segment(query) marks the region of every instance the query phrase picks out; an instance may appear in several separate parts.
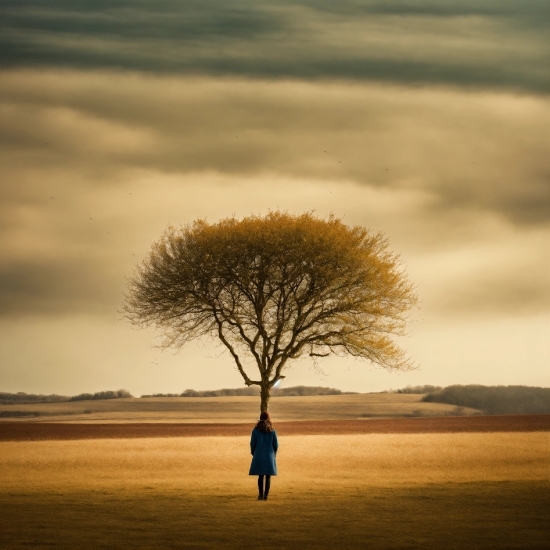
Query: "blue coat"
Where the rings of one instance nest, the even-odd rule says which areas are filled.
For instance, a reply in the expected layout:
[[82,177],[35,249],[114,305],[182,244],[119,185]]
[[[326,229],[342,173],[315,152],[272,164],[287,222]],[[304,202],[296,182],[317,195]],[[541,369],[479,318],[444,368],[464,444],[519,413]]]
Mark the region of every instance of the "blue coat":
[[266,433],[254,428],[251,435],[251,440],[250,444],[251,448],[252,460],[249,475],[277,475],[276,459],[276,455],[278,448],[278,442],[275,430]]

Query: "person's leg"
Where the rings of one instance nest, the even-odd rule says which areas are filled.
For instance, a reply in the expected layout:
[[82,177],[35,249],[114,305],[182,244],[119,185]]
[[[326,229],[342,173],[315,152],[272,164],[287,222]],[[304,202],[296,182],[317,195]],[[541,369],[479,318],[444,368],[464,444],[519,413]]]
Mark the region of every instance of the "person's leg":
[[266,475],[265,478],[265,486],[264,497],[263,495],[264,500],[267,500],[269,491],[270,489],[270,480],[271,476],[270,475]]
[[259,475],[258,480],[259,499],[263,499],[264,497],[263,483],[264,477],[263,475]]

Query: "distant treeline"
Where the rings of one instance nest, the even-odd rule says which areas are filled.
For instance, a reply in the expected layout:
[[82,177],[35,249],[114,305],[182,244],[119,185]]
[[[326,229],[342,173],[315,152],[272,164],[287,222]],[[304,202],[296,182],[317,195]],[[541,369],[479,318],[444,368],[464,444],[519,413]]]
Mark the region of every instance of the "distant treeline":
[[450,404],[462,407],[469,407],[481,410],[485,414],[550,414],[550,388],[519,386],[493,386],[471,385],[453,385],[429,393],[423,397],[422,401]]
[[356,392],[343,392],[337,389],[325,387],[296,386],[295,386],[294,387],[282,388],[274,390],[272,395],[275,397],[278,396],[305,396],[328,395],[339,395],[345,393],[347,394]]
[[408,386],[404,388],[397,390],[390,390],[390,393],[409,394],[423,394],[435,392],[444,389],[440,386],[428,385],[419,385],[415,386]]
[[[199,391],[188,389],[181,393],[168,393],[146,394],[141,396],[142,398],[153,397],[211,397],[234,396],[258,396],[260,393],[260,388],[256,386],[242,388]],[[337,389],[325,387],[296,386],[292,387],[275,389],[272,390],[272,397],[283,396],[304,396],[327,395],[338,395],[344,393],[354,393],[352,392],[343,392]]]
[[124,389],[113,391],[103,391],[97,392],[93,394],[87,393],[83,393],[69,398],[68,401],[95,400],[101,400],[123,398],[130,398],[134,397],[130,392]]
[[181,393],[165,393],[147,394],[141,395],[142,398],[155,397],[210,397],[233,396],[257,396],[261,392],[257,386],[242,388],[198,391],[193,389],[188,389]]
[[48,395],[38,394],[28,394],[23,392],[11,393],[0,392],[0,404],[22,404],[45,403],[67,402],[71,401],[94,400],[100,400],[122,398],[129,398],[133,397],[127,390],[122,389],[114,391],[102,391],[94,393],[84,393],[74,396],[63,396],[55,394]]
[[23,404],[64,402],[69,400],[69,396],[63,396],[55,394],[48,395],[38,394],[29,394],[22,392],[12,393],[0,392],[0,404]]

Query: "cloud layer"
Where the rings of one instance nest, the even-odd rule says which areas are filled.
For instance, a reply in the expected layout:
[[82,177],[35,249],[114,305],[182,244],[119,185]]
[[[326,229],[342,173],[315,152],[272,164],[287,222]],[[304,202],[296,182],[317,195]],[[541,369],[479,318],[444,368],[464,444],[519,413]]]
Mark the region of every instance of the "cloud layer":
[[321,216],[332,211],[349,221],[385,231],[403,254],[429,310],[454,315],[530,314],[548,308],[546,249],[549,205],[547,145],[550,137],[550,102],[543,97],[496,93],[339,82],[327,83],[161,76],[132,73],[14,70],[0,74],[0,162],[4,184],[0,189],[0,311],[1,315],[90,313],[113,314],[119,305],[125,277],[167,223],[184,223],[200,216],[215,218],[281,207],[297,213],[314,208]]
[[[423,299],[411,322],[412,337],[402,343],[424,368],[400,380],[343,362],[326,362],[336,375],[322,384],[363,391],[423,383],[548,383],[548,312],[550,308],[550,165],[547,146],[550,141],[550,13],[547,0],[276,0],[95,0],[3,0],[0,4],[0,348],[0,380],[5,391],[76,393],[126,386],[133,392],[170,391],[240,384],[240,378],[208,343],[164,360],[149,348],[153,333],[137,333],[117,319],[126,278],[168,224],[185,223],[200,217],[213,221],[231,215],[263,214],[276,207],[294,213],[314,210],[319,216],[334,215],[387,234]],[[312,384],[311,364],[293,369],[294,383]]]
[[[487,92],[475,94],[443,89],[415,89],[368,84],[247,81],[249,80],[142,76],[138,74],[12,71],[3,73],[0,83],[1,160],[5,171],[31,174],[37,171],[59,169],[102,181],[121,170],[136,169],[185,174],[207,171],[245,176],[264,174],[351,182],[368,187],[413,189],[430,197],[431,208],[447,211],[459,208],[489,210],[518,224],[546,223],[550,212],[550,166],[546,149],[550,138],[550,100],[542,97]],[[13,192],[21,193],[21,185],[4,187],[4,200]]]
[[295,0],[264,2],[249,0],[179,1],[117,0],[93,2],[52,0],[38,1],[4,0],[0,8],[0,62],[4,67],[37,66],[85,68],[110,68],[172,73],[244,76],[255,78],[333,79],[337,78],[415,84],[436,84],[513,89],[544,93],[550,92],[550,77],[546,68],[550,61],[550,47],[547,37],[550,15],[546,0],[452,0],[447,2],[359,0]]

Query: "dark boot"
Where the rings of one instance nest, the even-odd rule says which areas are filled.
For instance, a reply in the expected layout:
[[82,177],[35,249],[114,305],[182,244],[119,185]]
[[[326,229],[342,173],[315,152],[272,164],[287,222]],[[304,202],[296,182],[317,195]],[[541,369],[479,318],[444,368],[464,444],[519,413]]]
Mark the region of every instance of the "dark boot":
[[270,488],[270,475],[266,475],[265,478],[265,489],[264,493],[263,500],[268,500],[268,496]]
[[261,474],[258,478],[258,487],[259,493],[258,500],[264,500],[263,481],[264,476],[262,475]]

